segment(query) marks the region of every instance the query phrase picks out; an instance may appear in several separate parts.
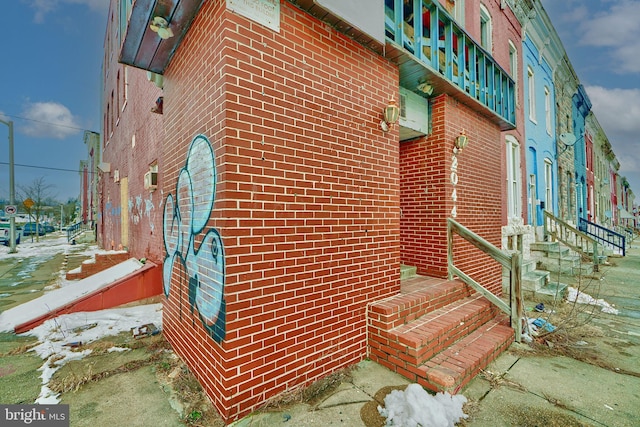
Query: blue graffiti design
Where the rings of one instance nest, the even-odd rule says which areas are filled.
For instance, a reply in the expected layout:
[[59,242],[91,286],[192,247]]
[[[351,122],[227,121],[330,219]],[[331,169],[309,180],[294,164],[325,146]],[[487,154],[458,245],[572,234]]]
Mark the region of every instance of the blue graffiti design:
[[191,142],[184,167],[180,172],[176,186],[175,196],[169,193],[165,201],[163,217],[163,232],[166,255],[163,267],[163,282],[165,296],[169,297],[171,292],[171,277],[177,262],[182,265],[188,279],[188,299],[192,312],[197,311],[202,324],[212,338],[217,342],[221,342],[225,336],[225,302],[223,297],[225,261],[221,236],[216,229],[208,229],[200,245],[196,245],[196,237],[204,233],[215,201],[216,172],[213,151],[209,141],[204,135],[197,135]]

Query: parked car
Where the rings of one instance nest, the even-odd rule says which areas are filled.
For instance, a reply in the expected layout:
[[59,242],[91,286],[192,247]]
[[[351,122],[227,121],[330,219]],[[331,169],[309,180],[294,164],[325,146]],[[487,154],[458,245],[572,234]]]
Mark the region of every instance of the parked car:
[[41,236],[45,234],[45,230],[43,225],[41,224],[37,224],[34,222],[29,222],[24,225],[24,226],[22,231],[24,236],[36,235],[36,234]]
[[[10,240],[10,223],[0,223],[0,244],[7,246],[9,246]],[[22,234],[22,227],[16,224],[16,245],[21,243],[20,242]]]
[[54,226],[49,223],[50,222],[46,222],[44,223],[43,224],[44,228],[46,233],[54,232],[55,230]]

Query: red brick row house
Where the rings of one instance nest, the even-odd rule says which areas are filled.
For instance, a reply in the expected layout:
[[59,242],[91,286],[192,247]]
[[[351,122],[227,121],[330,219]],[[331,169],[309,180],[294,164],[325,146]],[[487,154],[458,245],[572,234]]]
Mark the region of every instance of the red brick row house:
[[[508,170],[507,156],[522,162],[522,91],[517,83],[521,26],[513,11],[501,1],[341,1],[137,0],[112,0],[105,45],[104,96],[104,162],[110,165],[103,177],[99,237],[104,247],[127,247],[134,255],[162,262],[164,273],[164,333],[180,357],[186,361],[225,420],[237,419],[280,393],[303,386],[368,357],[431,389],[456,391],[512,341],[515,333],[492,305],[460,280],[449,281],[448,218],[453,218],[498,248],[506,226],[521,224],[523,185],[516,168]],[[501,293],[502,267],[479,250],[455,238],[457,265],[496,296]],[[402,330],[405,325],[423,325],[440,316],[450,324],[430,340]],[[448,346],[474,343],[479,346],[456,359],[447,354]],[[400,104],[398,123],[387,123],[382,113]],[[401,281],[401,270],[415,268],[419,276]]]

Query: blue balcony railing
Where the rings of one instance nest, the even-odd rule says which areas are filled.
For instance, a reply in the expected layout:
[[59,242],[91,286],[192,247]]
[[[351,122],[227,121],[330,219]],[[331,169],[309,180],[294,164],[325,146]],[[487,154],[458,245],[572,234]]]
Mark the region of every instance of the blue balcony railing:
[[515,126],[515,81],[496,62],[491,55],[472,39],[438,3],[430,0],[413,0],[408,7],[404,7],[404,0],[385,0],[385,32],[387,39],[411,54],[421,62],[436,72],[497,115],[508,124]]

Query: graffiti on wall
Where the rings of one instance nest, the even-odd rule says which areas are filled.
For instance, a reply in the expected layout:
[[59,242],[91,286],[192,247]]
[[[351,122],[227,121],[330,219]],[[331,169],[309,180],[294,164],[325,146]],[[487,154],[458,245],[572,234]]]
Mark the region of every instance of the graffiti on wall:
[[145,217],[152,234],[155,230],[155,216],[154,211],[155,207],[153,203],[153,193],[147,197],[149,198],[144,199],[139,195],[134,198],[130,197],[128,201],[128,211],[131,222],[135,225],[139,225]]
[[[216,342],[221,342],[225,336],[225,302],[223,296],[225,261],[222,241],[219,233],[215,228],[206,229],[214,203],[217,178],[213,150],[208,139],[202,135],[198,135],[192,141],[188,151],[186,161],[178,176],[175,195],[170,193],[165,200],[163,220],[163,232],[166,255],[163,268],[164,293],[169,298],[172,292],[171,285],[172,274],[178,275],[181,283],[188,283],[188,296],[191,312],[197,312],[203,326]],[[182,291],[183,285],[178,290]]]

